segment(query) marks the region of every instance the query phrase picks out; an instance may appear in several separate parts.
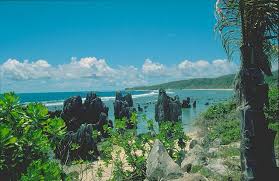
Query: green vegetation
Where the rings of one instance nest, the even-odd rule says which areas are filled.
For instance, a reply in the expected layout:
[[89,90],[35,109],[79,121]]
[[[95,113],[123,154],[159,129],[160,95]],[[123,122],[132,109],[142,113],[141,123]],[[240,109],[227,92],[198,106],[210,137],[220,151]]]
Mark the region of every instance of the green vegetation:
[[[220,144],[218,150],[213,153],[215,154],[207,154],[208,159],[222,159],[230,172],[225,175],[220,175],[213,173],[204,166],[202,165],[198,165],[192,168],[191,172],[197,172],[211,179],[216,180],[228,180],[228,178],[235,180],[240,180],[241,173],[240,170],[240,157],[239,159],[240,151],[239,147],[240,137],[240,119],[238,118],[237,105],[235,100],[231,100],[229,101],[212,105],[204,112],[201,115],[196,122],[196,125],[202,129],[204,134],[203,145],[204,149],[211,148],[216,140],[220,140]],[[279,92],[277,87],[271,87],[269,91],[269,106],[265,106],[265,113],[267,120],[269,123],[269,127],[278,133],[279,129],[279,112],[278,108],[279,100]],[[277,134],[275,141],[275,149],[276,159],[279,155],[279,135]]]
[[[110,136],[103,141],[101,145],[101,159],[105,161],[106,165],[113,164],[113,175],[111,180],[115,181],[122,180],[144,180],[146,177],[146,165],[147,157],[152,147],[152,144],[155,139],[158,139],[162,142],[169,154],[176,162],[181,163],[184,157],[185,153],[184,149],[187,141],[190,139],[184,134],[182,126],[180,123],[164,122],[160,127],[159,133],[155,134],[152,120],[142,119],[147,122],[148,132],[136,136],[136,128],[134,128],[126,131],[125,127],[127,120],[123,119],[124,120],[116,120],[115,129],[113,129],[106,127],[105,129]],[[132,124],[137,124],[138,120],[135,114],[131,117]],[[124,159],[120,159],[121,157],[121,153],[124,153],[125,157]]]
[[265,109],[265,113],[267,120],[268,122],[269,120],[269,128],[277,132],[277,134],[275,138],[275,151],[277,159],[279,156],[279,108],[278,110],[279,104],[279,88],[277,87],[272,87],[269,92],[269,107],[266,107]]
[[[26,181],[41,180],[71,180],[78,175],[72,171],[66,175],[62,169],[61,161],[55,158],[55,151],[62,141],[66,134],[65,124],[63,120],[58,118],[51,119],[48,115],[48,110],[42,104],[32,103],[25,106],[20,105],[17,96],[12,93],[5,93],[0,101],[0,178],[6,180],[22,180]],[[144,180],[146,176],[146,163],[149,152],[155,139],[159,139],[164,145],[170,155],[177,163],[181,163],[184,158],[185,153],[184,148],[189,138],[184,134],[182,126],[180,123],[165,122],[160,126],[159,133],[155,133],[154,128],[153,121],[144,118],[147,124],[148,132],[140,135],[136,135],[136,127],[126,130],[127,119],[116,120],[114,129],[104,125],[104,130],[109,136],[103,139],[99,146],[100,155],[100,159],[107,164],[99,167],[96,173],[96,177],[102,178],[104,166],[112,165],[113,165],[112,176],[109,180]],[[88,160],[74,160],[67,165],[80,165],[84,163],[88,163]],[[135,113],[130,120],[135,125],[139,122]],[[96,138],[102,133],[93,130],[91,137]],[[76,149],[80,145],[71,144],[72,149]]]
[[[226,89],[233,88],[233,84],[235,77],[234,73],[230,75],[227,75],[215,78],[198,78],[186,80],[175,81],[156,85],[148,86],[143,86],[131,88],[127,88],[127,90],[156,90],[161,88],[166,89],[218,89],[218,88],[222,89]],[[273,86],[277,85],[278,79],[278,71],[273,71],[273,76],[267,77],[266,76],[266,81],[269,85]]]
[[60,180],[62,177],[62,172],[58,164],[54,158],[54,154],[55,146],[59,143],[65,132],[65,126],[63,120],[57,118],[53,119],[48,118],[48,110],[41,104],[30,104],[26,107],[22,107],[19,103],[19,98],[12,93],[6,93],[0,100],[0,120],[1,124],[0,129],[0,178],[4,179],[15,180],[21,179],[24,180]]
[[210,143],[216,139],[218,138],[221,140],[221,144],[225,145],[239,140],[240,138],[240,121],[237,116],[236,107],[236,102],[233,100],[225,102],[216,104],[209,107],[205,112],[201,114],[201,117],[197,120],[196,125],[202,128],[205,134],[206,140]]

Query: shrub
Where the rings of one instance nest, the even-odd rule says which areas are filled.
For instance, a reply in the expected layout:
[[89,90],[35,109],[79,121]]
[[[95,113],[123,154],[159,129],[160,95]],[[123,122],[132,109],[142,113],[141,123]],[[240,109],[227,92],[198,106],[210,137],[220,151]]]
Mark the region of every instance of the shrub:
[[[8,179],[11,180],[18,180],[22,174],[28,174],[35,173],[36,177],[39,177],[39,173],[48,173],[50,174],[54,172],[57,173],[58,167],[58,163],[49,161],[53,160],[55,146],[59,144],[59,140],[64,136],[65,130],[65,126],[63,120],[57,118],[51,119],[47,116],[48,110],[41,104],[34,103],[30,104],[25,107],[19,104],[19,98],[13,93],[5,93],[0,100],[0,120],[1,124],[0,129],[0,177],[4,180]],[[40,171],[45,170],[44,172]]]
[[239,140],[240,138],[240,124],[239,120],[222,120],[224,121],[217,122],[217,123],[208,134],[209,138],[209,141],[213,141],[217,138],[220,138],[221,140],[221,144],[225,145]]
[[269,106],[266,106],[265,109],[265,115],[267,119],[267,121],[273,125],[272,127],[277,131],[279,131],[278,127],[276,130],[276,124],[279,124],[279,108],[278,110],[279,104],[279,93],[278,88],[274,87],[269,90]]
[[27,169],[27,173],[23,175],[22,174],[21,180],[24,181],[33,181],[37,180],[38,181],[42,180],[49,181],[61,180],[61,176],[62,174],[61,170],[59,166],[56,162],[52,161],[47,161],[45,162],[41,160],[36,160],[31,163]]
[[[138,135],[136,133],[136,128],[130,129],[125,129],[127,119],[123,119],[121,120],[116,120],[115,125],[115,129],[112,129],[106,126],[103,128],[111,135],[102,142],[100,147],[101,159],[105,161],[107,165],[110,163],[114,165],[113,170],[113,176],[111,180],[144,180],[146,176],[146,163],[148,155],[152,147],[153,141],[157,138],[162,142],[172,158],[177,162],[181,162],[184,154],[183,153],[184,148],[183,145],[188,139],[188,137],[184,135],[183,129],[180,123],[174,123],[166,121],[160,126],[159,133],[155,134],[152,120],[142,119],[147,122],[148,132]],[[136,114],[133,114],[131,118],[131,122],[136,125],[138,121]],[[124,153],[125,158],[122,161],[120,158],[121,153]],[[129,169],[124,167],[124,162],[128,165]]]

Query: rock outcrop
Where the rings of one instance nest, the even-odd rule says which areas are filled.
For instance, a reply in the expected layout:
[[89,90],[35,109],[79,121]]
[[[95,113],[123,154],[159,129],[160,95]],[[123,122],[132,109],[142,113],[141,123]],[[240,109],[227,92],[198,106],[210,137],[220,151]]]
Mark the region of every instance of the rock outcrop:
[[91,93],[93,92],[89,93],[88,93],[84,102],[83,107],[84,111],[84,115],[83,119],[88,123],[96,124],[101,118],[103,121],[105,116],[106,118],[108,114],[108,110],[109,110],[102,101],[101,98],[97,97],[96,93]]
[[131,118],[133,112],[136,112],[136,110],[133,106],[133,103],[132,96],[129,92],[127,95],[123,96],[121,92],[116,92],[116,95],[114,105],[114,113],[115,119],[121,119],[126,118],[127,120],[127,122],[126,127],[129,129],[134,127],[136,125],[134,125],[130,122],[130,118]]
[[195,107],[196,109],[196,101],[197,100],[193,101],[192,105],[194,109]]
[[188,173],[180,168],[172,159],[168,154],[168,153],[161,142],[157,139],[154,143],[147,160],[146,171],[146,181],[168,180],[169,181],[208,181],[208,179],[201,175],[197,173]]
[[187,97],[185,101],[184,99],[182,102],[182,108],[190,108],[191,106],[190,101],[190,97]]
[[163,180],[175,179],[183,176],[183,173],[179,166],[176,164],[168,154],[166,150],[162,144],[159,140],[155,140],[154,144],[148,157],[147,162],[146,168],[147,168],[146,172],[147,178],[150,181],[155,181],[165,179]]
[[77,129],[84,123],[97,125],[96,126],[99,132],[102,128],[102,125],[106,124],[108,121],[107,122],[108,109],[102,101],[96,94],[91,92],[87,94],[85,101],[82,104],[82,100],[80,96],[75,96],[71,97],[64,101],[63,109],[61,114],[61,118],[65,121],[67,128],[68,131],[77,131]]
[[180,101],[178,96],[176,96],[173,98],[169,97],[163,89],[160,89],[159,91],[158,100],[155,106],[155,119],[159,124],[164,121],[172,121],[174,122],[181,121],[182,117],[182,109]]
[[81,124],[85,122],[82,118],[83,116],[84,110],[83,112],[82,100],[80,96],[74,96],[65,100],[63,105],[63,109],[61,115],[61,117],[65,122],[68,131],[75,131],[79,128]]
[[[108,109],[102,101],[96,94],[91,92],[87,94],[87,95],[85,100],[83,104],[80,96],[75,96],[71,97],[64,101],[63,109],[61,113],[61,117],[65,122],[68,131],[65,137],[61,142],[57,149],[56,154],[64,163],[68,160],[79,159],[91,160],[97,157],[99,153],[97,149],[97,143],[103,138],[109,135],[104,131],[103,126],[107,124],[107,125],[111,127],[113,126],[111,121],[108,121]],[[93,140],[92,134],[93,130],[99,131],[102,134]],[[71,148],[73,145],[77,145],[76,149]],[[49,116],[53,116],[54,113]]]
[[[60,158],[62,162],[66,164],[68,162],[72,160],[79,159],[89,160],[93,160],[97,158],[99,154],[97,147],[97,140],[94,140],[92,135],[94,127],[94,125],[90,124],[82,124],[78,129],[76,132],[71,131],[66,134],[65,138],[64,138],[59,146],[57,146],[56,153],[59,159]],[[76,145],[76,147],[72,146]]]

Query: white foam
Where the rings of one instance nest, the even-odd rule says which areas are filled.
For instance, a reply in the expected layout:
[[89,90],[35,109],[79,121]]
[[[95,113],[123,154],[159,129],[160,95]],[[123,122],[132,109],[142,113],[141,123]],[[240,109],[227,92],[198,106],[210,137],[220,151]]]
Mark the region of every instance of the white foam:
[[115,99],[115,97],[101,97],[101,100],[104,101],[109,101]]
[[132,98],[137,99],[135,98],[146,97],[156,95],[158,94],[158,91],[153,91],[148,93],[136,95],[132,95]]
[[63,106],[64,101],[62,99],[61,101],[53,102],[55,101],[47,102],[42,102],[42,104],[43,104],[47,107],[61,106]]
[[[45,101],[41,103],[43,104],[47,107],[63,106],[64,100],[58,100],[54,101]],[[135,99],[143,97],[154,96],[154,95],[158,95],[158,91],[156,90],[152,91],[151,92],[137,95],[132,95],[132,98]],[[108,97],[100,97],[102,101],[106,102],[109,101],[110,101],[115,99],[116,98],[113,96]],[[82,98],[82,102],[84,102],[86,98]],[[169,92],[167,93],[171,94],[174,92]],[[25,103],[23,104],[27,104],[29,103]]]

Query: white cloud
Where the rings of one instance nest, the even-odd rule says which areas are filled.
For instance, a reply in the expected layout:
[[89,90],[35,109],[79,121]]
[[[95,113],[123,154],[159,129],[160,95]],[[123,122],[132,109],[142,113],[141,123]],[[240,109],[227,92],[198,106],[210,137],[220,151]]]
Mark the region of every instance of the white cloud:
[[87,57],[78,59],[73,57],[69,63],[58,65],[51,65],[45,60],[39,60],[32,62],[26,60],[21,62],[21,61],[14,59],[9,59],[0,66],[3,78],[3,86],[6,90],[25,91],[56,91],[79,90],[104,90],[121,89],[128,87],[151,84],[155,84],[169,81],[202,77],[214,77],[227,74],[235,73],[239,67],[234,63],[219,59],[211,61],[200,60],[196,61],[185,60],[177,64],[167,66],[161,63],[146,59],[140,69],[134,66],[120,66],[112,67],[103,59],[98,59],[95,57]]
[[151,76],[159,76],[165,73],[165,69],[166,69],[164,65],[159,63],[153,62],[149,59],[148,60],[147,58],[142,66],[142,70],[143,74]]
[[28,60],[23,61],[22,63],[15,59],[8,59],[2,66],[2,70],[5,76],[11,79],[18,80],[40,79],[43,78],[50,78],[51,76],[51,70],[52,68],[50,64],[48,64],[48,62],[44,60],[39,60],[34,62],[30,62],[29,64]]
[[180,75],[183,76],[187,76],[188,78],[207,77],[214,77],[222,75],[235,73],[238,68],[238,66],[234,63],[224,60],[219,59],[217,60],[213,60],[212,62],[204,61],[206,60],[201,60],[194,62],[187,60],[182,61],[179,65],[178,63],[178,72],[180,72]]

